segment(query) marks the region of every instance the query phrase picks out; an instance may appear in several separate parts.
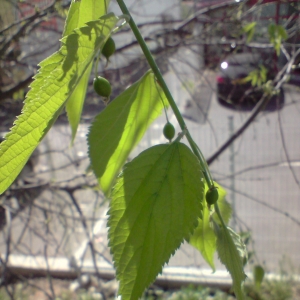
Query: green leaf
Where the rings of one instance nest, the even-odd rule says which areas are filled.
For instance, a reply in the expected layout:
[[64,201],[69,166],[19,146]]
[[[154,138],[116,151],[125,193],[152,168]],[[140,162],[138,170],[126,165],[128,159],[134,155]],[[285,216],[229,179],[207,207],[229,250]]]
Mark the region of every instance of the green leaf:
[[22,113],[15,123],[10,133],[6,136],[6,140],[1,144],[0,155],[0,194],[4,192],[15,179],[36,147],[55,121],[57,117],[64,107],[66,102],[75,89],[81,78],[93,60],[95,54],[103,45],[107,37],[118,21],[114,14],[109,14],[96,21],[90,22],[86,26],[75,30],[74,32],[62,39],[62,45],[59,51],[40,63],[40,69],[27,95]]
[[198,250],[199,250],[202,256],[209,265],[215,272],[214,255],[216,248],[216,237],[214,231],[211,226],[210,221],[210,212],[207,206],[208,205],[204,205],[203,210],[203,215],[202,219],[198,218],[198,225],[192,235],[188,240],[189,244],[190,244]]
[[[89,150],[89,154],[92,166],[102,189],[106,195],[109,195],[110,190],[117,175],[126,161],[129,154],[141,139],[152,121],[160,115],[163,108],[163,103],[164,95],[160,88],[156,83],[153,73],[148,71],[141,79],[131,86],[109,104],[95,119],[92,125],[88,136]],[[168,101],[164,100],[165,104]]]
[[263,267],[259,265],[255,265],[253,269],[253,277],[255,286],[257,290],[259,290],[263,280],[265,273],[264,269]]
[[[205,200],[205,204],[203,208],[203,218],[198,220],[198,225],[192,235],[188,240],[189,243],[198,250],[209,265],[215,272],[214,258],[214,254],[216,250],[216,236],[213,229],[212,225],[210,221],[210,215],[217,223],[220,222],[218,216],[212,211],[211,213],[208,208]],[[226,192],[218,183],[214,182],[214,184],[218,189],[219,198],[218,201],[219,208],[225,223],[228,223],[232,212],[230,204],[225,200]],[[205,194],[208,189],[208,185],[205,185]]]
[[285,40],[289,37],[288,36],[286,29],[281,25],[277,25],[277,27],[278,35],[284,40]]
[[[106,13],[104,1],[94,0],[82,0],[80,1],[73,1],[72,3],[67,17],[64,31],[63,36],[69,35],[74,29],[80,27],[84,26],[87,22],[96,20]],[[87,87],[90,75],[92,68],[92,63],[82,77],[66,105],[66,109],[68,117],[72,132],[72,141],[74,140],[80,120],[83,106],[86,94]],[[108,6],[110,1],[108,0],[106,5]]]
[[85,98],[86,96],[87,85],[88,85],[90,75],[92,68],[92,63],[85,72],[81,79],[77,85],[74,91],[66,104],[66,110],[68,118],[69,123],[71,127],[72,135],[72,143],[74,141],[79,123],[80,123],[81,116]]
[[268,71],[266,67],[262,65],[260,65],[260,72],[261,82],[264,83],[267,81],[267,73]]
[[238,300],[244,300],[244,295],[242,287],[243,282],[246,278],[243,268],[245,253],[247,252],[242,253],[242,250],[245,251],[245,247],[242,242],[240,238],[233,230],[228,227],[220,226],[216,223],[214,223],[214,227],[217,238],[217,249],[220,261],[224,264],[231,275],[233,282],[233,288],[236,296]]
[[276,24],[273,23],[269,25],[268,28],[268,32],[271,39],[274,39],[275,38],[276,28]]
[[246,264],[248,260],[248,255],[247,251],[246,246],[243,241],[240,235],[235,232],[232,228],[228,227],[227,226],[228,231],[231,236],[234,243],[238,252],[239,252],[239,255],[242,260],[243,264],[243,266],[246,265]]
[[282,40],[286,40],[288,37],[288,35],[285,29],[282,25],[278,25],[273,23],[268,26],[268,34],[269,32],[270,41],[273,45],[277,55],[278,56],[280,55],[280,51],[281,43]]
[[[227,225],[232,215],[232,209],[230,204],[225,199],[227,194],[226,190],[220,185],[216,182],[214,182],[214,185],[218,188],[219,198],[217,204],[218,202],[219,209],[221,213],[223,220],[225,223]],[[216,223],[220,224],[220,221],[216,213],[214,212],[212,215],[212,217]]]
[[247,37],[246,43],[249,43],[253,38],[255,31],[257,23],[256,22],[252,22],[248,24],[243,27],[243,31],[246,33]]
[[112,191],[108,221],[109,231],[108,235],[117,278],[120,282],[119,292],[124,300],[134,300],[139,298],[147,286],[152,283],[164,265],[179,246],[191,233],[197,225],[197,220],[201,214],[204,194],[204,180],[199,161],[187,146],[178,142],[170,144],[157,145],[146,150],[130,162],[126,164]]
[[[75,29],[84,26],[87,22],[96,20],[107,13],[105,10],[105,5],[104,0],[82,0],[78,1],[72,1],[67,17],[63,34],[63,37],[68,35]],[[106,0],[106,6],[107,8],[111,0]]]

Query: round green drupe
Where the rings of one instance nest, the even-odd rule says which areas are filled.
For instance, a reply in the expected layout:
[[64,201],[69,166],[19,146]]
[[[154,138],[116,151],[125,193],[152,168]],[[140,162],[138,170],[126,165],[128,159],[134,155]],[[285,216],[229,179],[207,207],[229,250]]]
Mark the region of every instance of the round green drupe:
[[168,139],[170,141],[174,138],[175,134],[175,129],[173,125],[169,122],[167,122],[164,127],[163,129],[163,133],[166,139]]
[[94,78],[93,86],[96,93],[100,96],[107,98],[110,96],[111,92],[111,86],[108,80],[100,76],[96,77],[98,78]]
[[116,49],[114,40],[110,37],[106,42],[103,47],[101,52],[106,58],[107,59],[114,54],[115,50]]
[[213,187],[210,188],[206,193],[206,201],[208,205],[212,205],[216,203],[218,200],[219,196],[217,188],[213,186]]

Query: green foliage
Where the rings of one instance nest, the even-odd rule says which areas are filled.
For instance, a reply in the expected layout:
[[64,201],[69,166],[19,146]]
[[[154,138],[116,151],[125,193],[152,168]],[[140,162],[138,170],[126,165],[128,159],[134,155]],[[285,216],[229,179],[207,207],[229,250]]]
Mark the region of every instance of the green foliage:
[[[95,20],[106,14],[106,8],[105,10],[104,0],[99,1],[97,0],[81,0],[79,1],[72,1],[65,24],[64,32],[63,33],[63,37],[68,35],[75,29],[84,26],[87,22]],[[111,0],[106,0],[107,7]]]
[[[214,182],[214,187],[215,185],[218,189],[219,198],[218,199],[218,206],[222,216],[223,220],[225,223],[227,225],[232,215],[232,210],[231,206],[226,200],[226,194],[227,194],[224,188],[218,184],[219,183]],[[220,220],[215,211],[214,211],[212,215],[212,219],[218,224],[222,224]]]
[[217,249],[220,260],[226,267],[231,275],[233,282],[233,288],[236,296],[238,300],[244,299],[244,294],[242,289],[242,285],[246,277],[243,268],[247,254],[245,247],[238,234],[235,233],[231,228],[217,225],[218,224],[214,223],[214,228],[217,238]]
[[206,205],[204,205],[203,210],[203,216],[201,220],[199,217],[198,225],[193,234],[188,240],[189,243],[198,250],[199,250],[202,256],[215,272],[214,255],[216,248],[216,237],[210,223],[210,211]]
[[197,286],[189,285],[189,286],[181,288],[182,289],[172,294],[168,299],[169,300],[226,300],[233,299],[225,293],[219,290],[214,289],[201,286]]
[[256,22],[252,22],[247,24],[242,28],[243,32],[245,32],[247,37],[246,42],[246,43],[250,43],[253,38],[256,28],[257,23]]
[[62,45],[59,51],[40,63],[40,70],[31,86],[31,89],[27,95],[22,113],[17,120],[10,133],[6,136],[6,140],[1,144],[0,157],[0,193],[4,192],[18,175],[28,159],[41,140],[50,128],[62,110],[91,63],[95,55],[103,45],[107,36],[108,36],[119,20],[113,13],[102,17],[98,20],[90,22],[86,26],[76,29],[69,35],[62,39]]
[[[225,201],[225,192],[217,183],[218,200],[214,207],[215,199],[204,201],[205,193],[213,180],[200,150],[193,140],[169,91],[160,72],[123,1],[118,0],[119,5],[130,25],[152,69],[110,103],[95,119],[88,134],[89,154],[93,170],[105,195],[111,198],[108,223],[109,229],[109,242],[120,287],[119,292],[123,299],[138,299],[160,271],[183,241],[187,240],[199,250],[214,270],[213,256],[217,248],[221,260],[232,276],[234,289],[238,299],[243,299],[242,284],[245,278],[243,266],[246,260],[246,251],[240,237],[226,225],[231,215],[230,205]],[[88,0],[72,1],[66,22],[60,50],[42,62],[29,92],[21,115],[1,146],[0,153],[0,193],[6,190],[17,176],[38,144],[53,124],[62,110],[66,108],[74,139],[80,119],[92,63],[112,34],[119,20],[113,13],[105,15],[109,1]],[[183,131],[173,143],[154,146],[144,151],[131,162],[126,164],[121,174],[117,176],[132,150],[141,139],[153,120],[158,117],[167,105],[166,95]],[[260,86],[266,81],[266,70],[262,65],[260,70],[251,72],[245,80],[255,86]],[[284,39],[284,31],[279,27],[270,30],[270,35],[278,46],[278,37]],[[168,123],[167,128],[163,132],[170,141],[175,135],[175,128]],[[179,142],[185,134],[193,152],[186,145]],[[253,24],[244,31],[251,37],[254,26]]]
[[263,267],[259,265],[255,265],[253,269],[253,277],[255,286],[257,290],[259,290],[261,286],[265,273]]
[[197,224],[197,220],[202,213],[202,206],[204,195],[204,183],[203,176],[198,159],[187,146],[178,142],[168,145],[164,144],[152,147],[144,151],[131,162],[126,164],[112,192],[108,219],[110,245],[116,271],[117,277],[120,282],[119,292],[124,300],[129,299],[133,300],[139,298],[145,289],[155,278],[170,257],[180,245],[191,233]]
[[[96,20],[106,13],[105,5],[103,5],[103,1],[93,0],[83,0],[79,1],[72,1],[68,14],[63,35],[63,37],[68,35],[75,29],[84,26],[88,22],[92,20]],[[88,67],[72,93],[66,105],[66,110],[68,117],[72,132],[72,141],[74,140],[80,120],[86,94],[87,87],[92,67],[91,63],[89,67]],[[107,0],[107,6],[111,0]]]
[[160,97],[161,90],[155,82],[154,76],[152,72],[147,72],[141,79],[127,89],[102,111],[95,119],[92,125],[88,136],[89,150],[89,154],[93,169],[99,181],[102,190],[108,195],[115,179],[130,153],[140,140],[149,126],[155,118],[160,115],[164,106]]
[[280,54],[280,49],[282,41],[282,40],[286,40],[288,37],[288,35],[285,29],[282,25],[272,23],[268,26],[268,30],[270,41],[273,45],[277,55],[278,57]]
[[299,283],[295,282],[291,280],[287,280],[286,278],[281,278],[279,279],[275,279],[271,280],[267,279],[264,279],[259,289],[257,289],[255,284],[245,284],[245,292],[247,296],[247,300],[271,300],[269,299],[276,300],[292,300],[299,299],[300,294]]
[[267,82],[267,73],[268,71],[266,67],[262,65],[260,65],[259,68],[256,69],[250,72],[245,78],[239,79],[236,80],[236,83],[245,84],[243,83],[251,82],[251,85],[254,87],[260,87]]
[[[206,203],[204,203],[203,208],[203,216],[201,220],[199,217],[198,225],[193,234],[188,240],[189,243],[198,250],[209,265],[215,272],[214,255],[216,248],[216,236],[213,229],[213,225],[211,221],[211,218],[215,220],[215,222],[220,222],[215,212],[209,209]],[[219,199],[218,202],[219,208],[222,214],[223,218],[226,223],[228,222],[231,216],[231,208],[227,201],[225,200],[226,192],[221,186],[216,183],[213,184],[218,188]],[[205,194],[208,190],[207,184]]]

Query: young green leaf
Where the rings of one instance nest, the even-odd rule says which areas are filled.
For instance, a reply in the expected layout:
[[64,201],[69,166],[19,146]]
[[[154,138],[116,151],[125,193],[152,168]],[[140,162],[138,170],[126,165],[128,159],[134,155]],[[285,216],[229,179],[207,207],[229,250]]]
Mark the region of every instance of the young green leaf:
[[6,136],[6,140],[1,144],[0,155],[0,194],[5,191],[17,176],[40,141],[50,128],[64,107],[66,103],[89,66],[92,62],[95,55],[103,45],[106,38],[115,26],[119,19],[113,14],[109,14],[96,21],[90,22],[86,26],[76,29],[74,32],[62,39],[62,45],[59,51],[40,63],[40,69],[34,81],[31,85],[31,89],[28,93],[22,113],[17,120],[10,133]]
[[[96,20],[106,13],[104,1],[94,0],[82,0],[80,1],[72,1],[71,4],[66,21],[63,37],[68,35],[76,28],[84,26],[87,22]],[[66,110],[69,122],[71,127],[72,133],[72,141],[74,140],[80,120],[83,106],[86,95],[87,86],[92,68],[92,63],[85,72],[71,96],[66,104]],[[107,7],[109,4],[110,0],[107,0]]]
[[199,161],[187,146],[178,142],[170,144],[157,145],[144,151],[129,163],[126,164],[113,189],[111,198],[108,223],[109,231],[109,244],[111,248],[117,278],[120,282],[119,292],[124,300],[134,300],[139,298],[147,286],[152,283],[164,265],[179,246],[191,233],[197,224],[197,220],[202,213],[202,209],[204,193],[204,180]]
[[203,215],[202,219],[198,218],[198,225],[192,235],[188,240],[189,244],[190,244],[198,250],[199,250],[202,256],[209,265],[215,272],[214,255],[216,248],[216,237],[213,229],[210,225],[210,212],[207,205],[203,205]]
[[268,26],[268,30],[270,41],[273,45],[277,55],[278,57],[280,54],[280,49],[282,40],[286,40],[288,37],[288,35],[285,29],[282,25],[272,23]]
[[244,300],[244,295],[242,286],[246,276],[243,269],[244,261],[246,254],[245,247],[240,238],[233,230],[228,227],[219,226],[218,224],[214,222],[214,228],[217,238],[217,249],[220,260],[226,267],[231,275],[233,282],[233,288],[236,296],[238,300]]
[[[227,225],[232,215],[232,210],[231,205],[227,202],[225,198],[227,193],[226,193],[225,189],[218,184],[219,183],[214,182],[214,184],[217,188],[218,187],[219,198],[218,203],[219,209],[221,213],[223,220],[225,223]],[[213,212],[212,217],[216,223],[221,224],[216,212]]]
[[155,82],[154,76],[152,72],[147,72],[141,79],[131,86],[115,99],[96,117],[91,127],[88,135],[89,155],[93,169],[97,177],[101,187],[105,194],[108,195],[115,179],[118,173],[121,169],[129,154],[141,139],[149,126],[161,113],[163,108],[163,104],[160,95],[165,99],[163,93]]
[[74,92],[72,94],[66,104],[66,110],[70,127],[71,125],[72,137],[71,142],[73,143],[74,140],[76,135],[78,126],[80,122],[83,107],[90,75],[93,65],[91,64],[87,69],[75,88]]
[[[188,240],[189,243],[198,250],[209,265],[215,272],[214,258],[214,254],[216,250],[216,237],[210,219],[210,215],[218,224],[219,220],[215,213],[210,211],[205,203],[203,207],[203,218],[199,220],[198,225],[191,237]],[[219,208],[225,223],[228,223],[231,216],[231,208],[229,203],[225,200],[226,192],[218,183],[214,182],[214,186],[218,188],[219,197],[218,202]],[[208,189],[208,185],[205,185],[205,195]]]
[[247,37],[246,44],[250,43],[253,38],[255,31],[257,23],[258,22],[252,22],[250,23],[249,23],[244,26],[243,27],[243,31],[246,33]]

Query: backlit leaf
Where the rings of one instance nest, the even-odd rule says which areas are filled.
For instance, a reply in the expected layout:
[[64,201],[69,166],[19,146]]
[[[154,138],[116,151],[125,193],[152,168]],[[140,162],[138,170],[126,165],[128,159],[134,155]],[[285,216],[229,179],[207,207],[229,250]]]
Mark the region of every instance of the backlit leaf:
[[198,220],[198,225],[193,234],[188,241],[192,246],[199,250],[202,256],[215,272],[214,255],[216,248],[216,237],[214,231],[211,226],[210,221],[210,212],[206,204],[205,204],[203,208],[203,218]]
[[74,91],[66,104],[66,110],[68,118],[69,123],[71,127],[72,135],[72,143],[74,141],[79,123],[80,123],[81,116],[87,89],[88,84],[92,67],[92,63],[87,70],[85,72],[81,79],[78,83]]
[[163,104],[159,94],[163,98],[163,94],[160,88],[155,82],[155,78],[152,72],[148,71],[141,79],[131,86],[109,104],[95,119],[92,125],[88,136],[89,150],[89,154],[93,169],[105,194],[109,195],[110,190],[117,175],[126,161],[129,154],[141,139],[152,121],[160,115],[163,108]]
[[[72,1],[68,14],[66,21],[63,37],[70,34],[76,28],[84,26],[87,22],[95,20],[106,14],[105,5],[104,1],[94,0],[83,0],[79,1]],[[83,106],[86,95],[87,86],[89,81],[90,74],[92,69],[92,63],[82,77],[74,91],[70,97],[66,105],[66,109],[68,117],[72,132],[72,141],[74,140],[80,120]],[[106,5],[108,6],[110,1],[108,0]]]
[[244,259],[246,252],[242,253],[242,248],[245,252],[245,247],[239,237],[232,229],[228,227],[220,226],[216,223],[214,223],[214,227],[217,238],[217,249],[220,260],[226,267],[231,275],[233,282],[233,289],[238,300],[243,300],[244,298],[243,288],[242,288],[244,280],[247,279],[243,269],[244,263]]
[[[219,198],[217,204],[218,202],[219,209],[221,213],[223,220],[225,223],[227,225],[232,215],[232,209],[230,204],[226,201],[226,197],[227,193],[225,189],[220,185],[216,182],[214,182],[214,184],[218,189]],[[214,212],[213,211],[212,217],[215,221],[216,222],[220,224],[220,221],[216,213]]]
[[[206,201],[203,207],[203,218],[198,220],[198,225],[192,235],[188,240],[189,243],[198,250],[209,265],[215,271],[214,259],[214,255],[216,250],[216,236],[212,226],[210,218],[214,218],[218,223],[219,221],[218,217],[214,215],[213,206],[211,207],[212,211],[208,209]],[[219,198],[218,201],[219,208],[225,223],[229,223],[228,222],[231,216],[231,208],[228,202],[225,200],[226,192],[218,183],[214,182],[214,184],[218,189]],[[205,194],[208,189],[207,185],[205,185]]]
[[204,194],[204,182],[199,161],[187,146],[177,142],[155,146],[144,151],[129,163],[125,165],[112,191],[108,220],[110,245],[117,277],[120,282],[119,292],[122,296],[122,300],[134,300],[139,298],[147,286],[152,283],[164,265],[179,246],[191,233],[197,224],[197,220],[201,214]]
[[10,133],[6,136],[6,140],[1,144],[0,155],[0,193],[3,193],[15,179],[38,144],[50,128],[63,108],[87,69],[93,60],[96,52],[102,47],[105,40],[117,23],[119,19],[113,14],[109,14],[96,21],[89,22],[88,25],[77,29],[69,35],[62,39],[62,45],[59,51],[40,63],[40,69],[27,95],[22,113],[15,123]]
[[[78,1],[72,1],[67,17],[63,34],[63,37],[68,35],[75,29],[84,26],[87,22],[96,20],[107,13],[105,9],[105,5],[104,0],[98,1],[100,0],[82,0]],[[111,0],[106,0],[106,6],[107,8]]]

